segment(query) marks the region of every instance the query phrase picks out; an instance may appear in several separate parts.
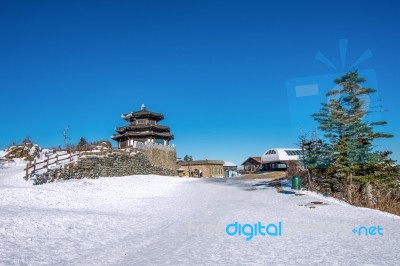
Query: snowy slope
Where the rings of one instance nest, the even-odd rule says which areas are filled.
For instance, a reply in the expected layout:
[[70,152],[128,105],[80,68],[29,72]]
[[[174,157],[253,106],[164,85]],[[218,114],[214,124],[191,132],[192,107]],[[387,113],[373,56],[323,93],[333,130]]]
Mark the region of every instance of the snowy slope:
[[[314,194],[300,197],[279,193],[273,188],[268,188],[264,180],[246,181],[235,179],[208,180],[153,176],[140,176],[105,178],[93,180],[74,180],[33,186],[21,179],[23,165],[18,165],[0,170],[0,265],[217,265],[399,265],[400,257],[400,221],[399,217],[372,210],[353,207],[341,202]],[[283,237],[255,237],[247,242],[243,236],[229,237],[225,232],[225,225],[236,221],[243,223],[274,223],[281,221],[283,225]],[[384,228],[384,236],[355,236],[351,230],[362,225],[379,225]],[[317,200],[323,201],[329,204],[311,208],[297,205]]]

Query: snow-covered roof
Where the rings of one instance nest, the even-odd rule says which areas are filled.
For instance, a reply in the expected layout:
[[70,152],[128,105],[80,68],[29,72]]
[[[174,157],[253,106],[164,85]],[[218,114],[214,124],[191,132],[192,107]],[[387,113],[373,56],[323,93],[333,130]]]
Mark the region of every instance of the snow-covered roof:
[[232,162],[229,162],[225,161],[223,166],[228,167],[234,167],[237,165]]
[[302,149],[290,148],[271,148],[266,151],[261,157],[261,161],[264,163],[273,162],[286,161],[290,161],[294,160],[295,161],[299,160],[300,157],[302,153]]

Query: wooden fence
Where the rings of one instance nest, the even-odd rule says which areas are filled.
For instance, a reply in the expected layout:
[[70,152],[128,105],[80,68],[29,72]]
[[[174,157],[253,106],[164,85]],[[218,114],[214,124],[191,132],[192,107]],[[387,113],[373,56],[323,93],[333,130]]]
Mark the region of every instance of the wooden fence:
[[[29,175],[39,170],[43,169],[47,169],[52,165],[56,165],[60,163],[68,160],[71,162],[73,161],[74,157],[79,157],[81,153],[75,153],[67,152],[63,154],[57,154],[53,156],[49,157],[42,161],[38,162],[37,161],[36,159],[32,162],[27,163],[25,170],[25,175],[23,179],[28,180]],[[63,158],[61,158],[63,156],[67,156]]]

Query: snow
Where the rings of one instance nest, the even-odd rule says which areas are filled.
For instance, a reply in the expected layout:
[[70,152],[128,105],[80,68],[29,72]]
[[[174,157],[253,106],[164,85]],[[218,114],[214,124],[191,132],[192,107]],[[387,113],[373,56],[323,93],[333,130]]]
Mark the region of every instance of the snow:
[[228,161],[224,162],[224,165],[222,166],[229,167],[234,167],[237,165],[232,162],[226,162]]
[[[239,178],[221,179],[203,179],[154,176],[134,176],[63,181],[36,186],[22,180],[24,163],[17,160],[14,164],[0,170],[0,265],[223,265],[398,265],[400,258],[400,238],[400,217],[369,209],[354,207],[334,199],[304,191],[305,196],[281,193],[268,186],[268,180],[254,180],[244,181]],[[228,236],[225,232],[225,226],[236,221],[255,224],[259,221],[265,224],[282,222],[283,232],[282,237],[268,237],[256,236],[248,242],[243,236]],[[350,230],[363,225],[384,227],[383,236],[356,236]],[[301,206],[312,201],[323,201],[329,205],[318,205],[314,208]]]
[[[301,152],[301,149],[289,148],[270,148],[262,154],[261,159],[262,162],[268,162],[285,161],[289,161],[293,160],[295,161],[299,160],[299,155],[294,155],[286,152],[288,151],[297,152]],[[271,151],[274,153],[269,153]]]
[[41,149],[40,148],[37,144],[35,144],[30,148],[29,153],[30,156],[34,156],[35,152]]

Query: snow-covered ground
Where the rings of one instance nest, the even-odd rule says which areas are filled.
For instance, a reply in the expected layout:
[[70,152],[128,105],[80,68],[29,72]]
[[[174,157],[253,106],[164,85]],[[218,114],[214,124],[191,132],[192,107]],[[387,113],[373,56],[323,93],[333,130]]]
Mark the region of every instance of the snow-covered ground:
[[[399,217],[372,210],[350,206],[339,201],[310,193],[304,196],[295,196],[291,194],[279,193],[264,180],[245,181],[238,179],[195,179],[154,176],[137,176],[64,181],[34,186],[22,180],[24,164],[16,164],[0,170],[0,265],[400,265],[400,221]],[[282,236],[255,236],[248,242],[244,236],[228,236],[224,228],[235,221],[242,223],[282,223]],[[383,228],[383,236],[358,236],[351,231],[362,226],[379,226]],[[329,205],[304,206],[312,201],[322,201]]]

